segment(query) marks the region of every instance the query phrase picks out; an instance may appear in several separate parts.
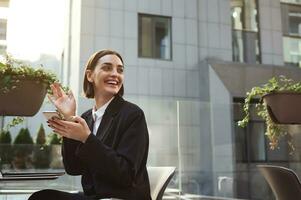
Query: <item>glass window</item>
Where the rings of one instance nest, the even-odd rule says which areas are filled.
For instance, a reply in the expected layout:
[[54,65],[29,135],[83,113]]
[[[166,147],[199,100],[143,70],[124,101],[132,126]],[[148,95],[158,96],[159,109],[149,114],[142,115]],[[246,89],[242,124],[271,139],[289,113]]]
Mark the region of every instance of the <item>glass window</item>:
[[258,30],[258,17],[257,0],[231,0],[231,6],[232,32],[232,38],[233,45],[232,43],[233,53],[233,61],[251,63],[261,63],[260,48],[259,49],[260,44]]
[[283,47],[284,61],[286,65],[295,66],[301,67],[301,6],[299,6],[295,4],[281,4],[282,21],[283,37]]
[[0,40],[6,40],[7,25],[7,20],[5,19],[0,19]]
[[139,57],[157,58],[171,60],[171,18],[169,17],[156,16],[154,15],[139,14]]

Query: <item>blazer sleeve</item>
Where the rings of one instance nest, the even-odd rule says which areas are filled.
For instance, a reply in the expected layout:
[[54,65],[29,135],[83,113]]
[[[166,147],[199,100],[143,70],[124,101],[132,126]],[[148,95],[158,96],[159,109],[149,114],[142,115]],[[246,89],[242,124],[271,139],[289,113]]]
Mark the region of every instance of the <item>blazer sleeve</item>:
[[62,150],[62,154],[64,167],[67,174],[72,175],[82,175],[83,170],[83,166],[81,163],[79,159],[75,154],[76,149],[81,145],[81,142],[71,139],[63,137]]
[[[79,141],[64,137],[63,136],[62,150],[62,154],[64,167],[67,174],[72,175],[82,175],[84,169],[83,164],[75,153],[76,151],[83,143]],[[85,118],[85,112],[81,117]]]
[[127,124],[123,133],[118,136],[122,136],[116,150],[113,149],[105,145],[94,135],[90,134],[85,143],[78,149],[77,154],[80,159],[89,167],[90,171],[95,173],[103,178],[120,186],[126,187],[134,184],[135,177],[139,171],[143,167],[142,164],[145,165],[147,157],[148,149],[148,134],[146,122],[144,114],[142,110],[138,110],[127,117],[126,124]]

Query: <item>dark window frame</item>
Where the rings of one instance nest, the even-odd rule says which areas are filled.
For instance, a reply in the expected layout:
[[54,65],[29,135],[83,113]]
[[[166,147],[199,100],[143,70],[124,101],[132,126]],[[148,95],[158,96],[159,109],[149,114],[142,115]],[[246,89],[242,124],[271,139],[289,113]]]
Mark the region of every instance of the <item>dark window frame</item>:
[[[138,57],[141,58],[146,58],[162,60],[167,61],[172,61],[173,57],[172,44],[172,17],[168,16],[159,15],[140,13],[138,13]],[[150,56],[145,56],[140,53],[142,53],[141,48],[142,48],[141,35],[142,35],[140,31],[142,17],[157,18],[164,18],[169,19],[169,26],[168,28],[170,32],[170,37],[169,41],[170,45],[170,50],[169,54],[170,54],[169,58],[156,57],[155,39],[156,39],[153,26],[153,18],[152,21],[152,42],[151,46],[152,50],[152,55]]]

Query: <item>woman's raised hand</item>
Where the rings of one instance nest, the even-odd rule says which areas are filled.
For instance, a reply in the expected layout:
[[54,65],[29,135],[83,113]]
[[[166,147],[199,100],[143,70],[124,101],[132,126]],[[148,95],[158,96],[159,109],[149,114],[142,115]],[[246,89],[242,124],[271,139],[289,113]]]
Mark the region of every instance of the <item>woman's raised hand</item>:
[[64,137],[76,140],[85,143],[86,140],[91,132],[85,120],[82,118],[78,116],[73,116],[71,119],[71,121],[67,121],[56,119],[52,119],[48,120],[48,126],[52,128],[54,132],[59,134]]
[[75,115],[76,109],[76,103],[75,99],[71,90],[67,93],[64,92],[59,83],[54,83],[51,85],[50,86],[53,94],[48,96],[49,99],[61,114],[63,114],[66,119],[67,119]]

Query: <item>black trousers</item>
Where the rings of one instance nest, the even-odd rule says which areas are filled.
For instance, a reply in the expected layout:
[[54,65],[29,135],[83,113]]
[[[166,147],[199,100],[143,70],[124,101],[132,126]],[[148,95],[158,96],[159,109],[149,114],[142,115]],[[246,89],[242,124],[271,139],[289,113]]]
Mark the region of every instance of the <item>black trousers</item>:
[[28,200],[95,200],[95,198],[90,197],[86,196],[82,193],[71,193],[59,191],[57,190],[46,189],[34,193],[30,196]]

